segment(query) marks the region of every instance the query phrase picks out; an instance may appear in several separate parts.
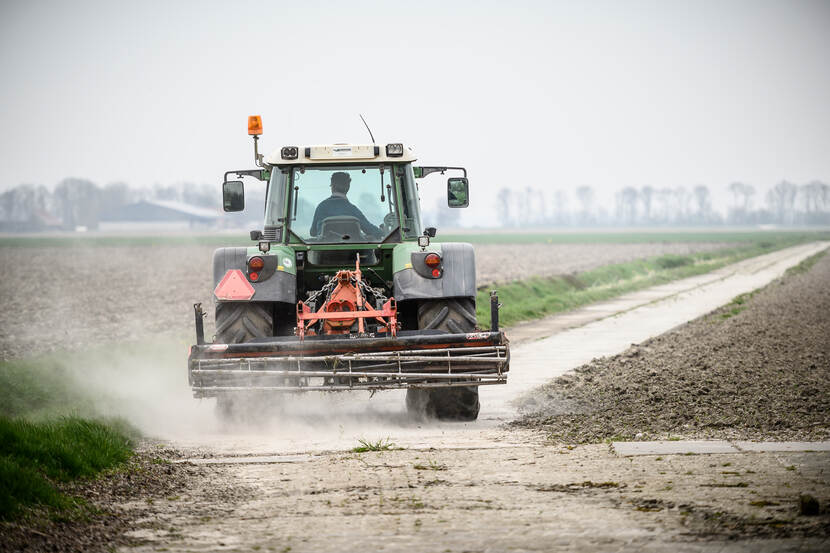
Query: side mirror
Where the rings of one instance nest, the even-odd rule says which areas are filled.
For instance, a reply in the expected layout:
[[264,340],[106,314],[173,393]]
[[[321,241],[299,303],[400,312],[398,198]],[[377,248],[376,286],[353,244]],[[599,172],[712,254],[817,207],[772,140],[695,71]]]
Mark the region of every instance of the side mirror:
[[447,180],[447,190],[448,206],[451,208],[463,208],[468,207],[469,203],[469,195],[468,197],[469,187],[467,177],[454,177]]
[[424,231],[424,235],[428,236],[433,239],[436,235],[437,229],[434,227],[427,227]]
[[223,184],[223,208],[225,212],[236,212],[244,210],[244,187],[242,181],[225,181]]
[[259,241],[263,239],[263,232],[259,230],[251,230],[250,233],[250,237],[252,241]]

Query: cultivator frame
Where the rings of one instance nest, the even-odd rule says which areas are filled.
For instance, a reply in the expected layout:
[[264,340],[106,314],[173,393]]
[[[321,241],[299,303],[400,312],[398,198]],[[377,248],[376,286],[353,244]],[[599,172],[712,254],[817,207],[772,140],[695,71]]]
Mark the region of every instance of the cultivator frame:
[[[188,365],[189,380],[196,398],[243,391],[278,391],[283,392],[402,389],[492,385],[506,383],[509,366],[509,346],[503,332],[496,330],[456,334],[418,331],[400,331],[397,336],[307,336],[302,342],[296,337],[273,337],[267,341],[238,344],[198,344],[191,348]],[[201,305],[196,304],[197,322],[200,318]]]

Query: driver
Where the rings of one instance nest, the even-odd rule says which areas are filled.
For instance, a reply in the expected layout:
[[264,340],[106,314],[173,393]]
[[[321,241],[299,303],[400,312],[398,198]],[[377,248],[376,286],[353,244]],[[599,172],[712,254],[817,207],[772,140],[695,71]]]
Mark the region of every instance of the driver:
[[378,227],[370,223],[360,210],[345,197],[349,191],[351,178],[347,172],[334,172],[331,176],[331,196],[320,202],[315,211],[310,231],[311,236],[319,236],[323,220],[329,217],[340,216],[351,216],[357,218],[362,232],[369,236],[378,236],[382,233]]

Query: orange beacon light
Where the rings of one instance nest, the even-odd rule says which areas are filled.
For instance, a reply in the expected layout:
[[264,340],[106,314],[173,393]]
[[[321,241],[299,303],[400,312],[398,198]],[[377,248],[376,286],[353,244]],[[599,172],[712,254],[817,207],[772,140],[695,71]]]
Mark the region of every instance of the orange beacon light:
[[248,134],[256,136],[261,135],[263,131],[261,116],[257,115],[253,115],[248,117]]

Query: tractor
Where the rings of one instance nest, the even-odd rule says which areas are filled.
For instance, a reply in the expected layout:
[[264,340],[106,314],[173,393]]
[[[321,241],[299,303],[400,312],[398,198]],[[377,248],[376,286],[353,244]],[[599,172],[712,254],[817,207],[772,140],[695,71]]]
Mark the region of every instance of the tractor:
[[244,177],[261,180],[265,187],[264,228],[250,232],[252,247],[219,247],[213,257],[215,332],[212,342],[205,341],[202,305],[194,304],[197,343],[189,349],[188,376],[195,398],[216,397],[219,408],[255,394],[267,395],[291,392],[406,389],[406,408],[413,416],[468,421],[478,418],[480,386],[506,383],[509,366],[509,343],[498,322],[498,296],[490,292],[490,329],[479,329],[476,316],[476,277],[474,252],[470,243],[436,242],[436,228],[422,228],[419,200],[419,181],[434,173],[459,175],[447,178],[448,207],[465,209],[469,204],[469,184],[464,167],[417,166],[412,150],[401,143],[374,144],[337,144],[282,147],[268,156],[259,153],[258,141],[263,129],[260,116],[250,116],[248,130],[254,141],[255,168],[225,172],[222,208],[228,213],[245,209]]

